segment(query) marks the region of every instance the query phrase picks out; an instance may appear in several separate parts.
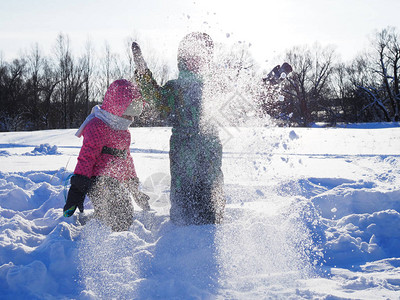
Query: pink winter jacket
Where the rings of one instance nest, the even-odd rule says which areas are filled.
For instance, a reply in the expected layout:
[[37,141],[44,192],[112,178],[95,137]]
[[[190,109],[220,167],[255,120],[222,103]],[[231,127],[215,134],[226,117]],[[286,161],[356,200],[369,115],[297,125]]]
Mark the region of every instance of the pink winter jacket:
[[[82,134],[84,138],[82,147],[80,151],[77,164],[74,173],[86,176],[90,178],[94,176],[109,176],[121,181],[127,180],[134,177],[137,177],[132,157],[129,149],[131,138],[129,130],[115,130],[106,125],[101,119],[94,118],[85,127]],[[126,109],[132,101],[132,100],[141,96],[138,90],[133,84],[126,80],[116,80],[108,89],[105,95],[101,108],[117,116],[122,116]],[[126,157],[120,157],[112,154],[102,153],[104,146],[114,149],[126,151]]]
[[[123,181],[137,176],[135,170],[133,160],[130,154],[129,148],[131,140],[130,132],[127,130],[114,130],[107,126],[104,122],[97,118],[93,118],[86,127],[83,133],[84,139],[82,147],[79,154],[78,161],[74,173],[86,176],[90,178],[93,176],[108,176]],[[125,150],[127,154],[126,158],[121,157],[117,157],[111,154],[101,153],[104,146],[120,150]]]

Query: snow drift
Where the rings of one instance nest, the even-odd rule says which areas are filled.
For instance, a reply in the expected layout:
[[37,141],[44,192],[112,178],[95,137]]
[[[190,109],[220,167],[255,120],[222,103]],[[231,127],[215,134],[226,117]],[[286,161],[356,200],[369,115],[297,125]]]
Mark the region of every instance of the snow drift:
[[260,298],[307,299],[311,298],[396,299],[400,290],[400,168],[400,136],[397,128],[364,129],[236,128],[224,128],[221,133],[225,137],[223,163],[227,203],[225,223],[220,225],[178,227],[170,223],[168,216],[169,170],[168,150],[169,128],[132,128],[133,142],[131,148],[143,190],[151,196],[153,211],[146,213],[136,207],[134,224],[128,232],[115,233],[95,220],[86,219],[92,211],[90,200],[85,201],[86,214],[67,218],[62,217],[62,208],[65,200],[66,180],[74,168],[81,141],[74,136],[74,130],[4,133],[0,134],[0,299],[91,299],[106,298],[129,299],[197,299],[239,299]]

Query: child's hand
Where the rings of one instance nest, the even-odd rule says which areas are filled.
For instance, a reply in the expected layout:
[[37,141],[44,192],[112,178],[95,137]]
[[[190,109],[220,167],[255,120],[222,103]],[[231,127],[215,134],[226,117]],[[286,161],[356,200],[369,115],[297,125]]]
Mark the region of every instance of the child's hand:
[[136,203],[141,209],[145,211],[149,211],[151,209],[149,203],[149,199],[151,198],[147,195],[141,192],[138,192],[134,197]]
[[82,214],[84,211],[84,209],[83,202],[75,203],[69,196],[63,210],[63,216],[66,217],[70,217],[73,215],[77,208],[79,208],[79,210]]
[[[76,205],[72,205],[71,207],[67,208],[68,207],[67,203],[64,207],[63,212],[64,210],[63,215],[65,217],[71,217],[74,213],[75,212],[77,207]],[[80,208],[79,209],[81,213],[85,210],[83,210],[83,205],[78,207]]]
[[142,192],[139,191],[139,180],[137,177],[133,178],[132,178],[126,182],[127,187],[134,199],[134,200],[139,207],[143,210],[147,211],[151,209],[149,203],[149,201],[150,197]]
[[67,200],[65,205],[63,209],[63,217],[71,217],[78,207],[81,213],[84,211],[84,200],[87,193],[91,185],[91,180],[86,176],[74,174],[71,178],[71,186],[69,190]]
[[133,42],[131,47],[135,64],[136,66],[137,71],[142,74],[146,71],[147,67],[147,65],[142,55],[142,53],[138,43],[134,42]]

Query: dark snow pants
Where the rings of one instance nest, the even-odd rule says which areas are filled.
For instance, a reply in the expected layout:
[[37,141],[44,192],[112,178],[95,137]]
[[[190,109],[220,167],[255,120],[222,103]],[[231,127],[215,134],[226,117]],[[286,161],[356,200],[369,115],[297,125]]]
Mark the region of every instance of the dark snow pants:
[[89,191],[88,195],[94,207],[94,217],[98,219],[102,222],[111,227],[112,231],[127,231],[133,222],[133,214],[134,210],[129,192],[119,181],[113,178],[103,176],[99,176],[94,179],[91,189]]
[[198,134],[183,134],[174,132],[171,137],[170,144],[171,195],[170,193],[171,207],[170,214],[172,222],[176,224],[183,225],[217,224],[222,222],[225,205],[225,199],[223,189],[223,174],[221,169],[222,161],[222,146],[218,137]]

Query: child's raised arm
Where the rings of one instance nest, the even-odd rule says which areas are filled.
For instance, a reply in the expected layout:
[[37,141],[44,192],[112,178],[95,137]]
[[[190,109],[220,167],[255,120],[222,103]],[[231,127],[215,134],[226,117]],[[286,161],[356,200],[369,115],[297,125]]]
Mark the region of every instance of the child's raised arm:
[[163,90],[167,89],[160,87],[156,81],[153,77],[152,73],[149,69],[142,55],[141,49],[137,43],[133,41],[132,46],[132,51],[136,68],[135,73],[135,80],[145,101],[153,104],[160,111],[165,113],[169,113],[171,109],[170,108],[167,99],[165,99]]

